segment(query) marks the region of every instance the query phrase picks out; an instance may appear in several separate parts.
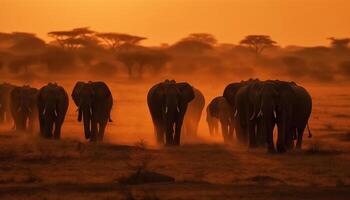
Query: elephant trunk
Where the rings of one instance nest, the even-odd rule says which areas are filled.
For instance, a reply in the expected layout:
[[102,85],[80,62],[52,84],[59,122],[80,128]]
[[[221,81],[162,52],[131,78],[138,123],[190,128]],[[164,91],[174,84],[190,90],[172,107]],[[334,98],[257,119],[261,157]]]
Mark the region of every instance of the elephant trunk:
[[84,124],[84,128],[85,138],[88,139],[90,138],[91,134],[91,117],[90,108],[86,108],[88,109],[84,109],[83,113],[79,108],[79,113],[81,116],[81,111],[83,115]]

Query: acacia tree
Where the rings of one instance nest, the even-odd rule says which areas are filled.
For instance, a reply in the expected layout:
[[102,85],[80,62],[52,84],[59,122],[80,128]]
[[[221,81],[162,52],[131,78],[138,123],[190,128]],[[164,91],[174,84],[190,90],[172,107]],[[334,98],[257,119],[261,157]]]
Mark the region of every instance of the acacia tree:
[[107,33],[97,33],[96,36],[100,38],[100,39],[104,41],[105,45],[107,45],[109,48],[114,49],[121,47],[121,46],[126,44],[135,45],[139,44],[141,41],[146,39],[148,38],[138,36],[120,33],[117,33],[109,32]]
[[263,52],[263,50],[270,47],[274,47],[276,44],[276,42],[271,39],[270,36],[266,35],[248,35],[242,40],[240,42],[241,45],[247,46],[253,49],[256,54],[259,55]]
[[88,27],[83,27],[81,28],[77,28],[67,31],[53,31],[48,33],[48,35],[56,40],[59,45],[63,48],[72,49],[89,46],[96,45],[98,44],[98,40],[96,39],[94,35],[95,31],[90,30]]
[[349,47],[350,42],[350,38],[339,38],[329,37],[331,38],[327,38],[331,41],[331,47],[335,49],[345,49]]

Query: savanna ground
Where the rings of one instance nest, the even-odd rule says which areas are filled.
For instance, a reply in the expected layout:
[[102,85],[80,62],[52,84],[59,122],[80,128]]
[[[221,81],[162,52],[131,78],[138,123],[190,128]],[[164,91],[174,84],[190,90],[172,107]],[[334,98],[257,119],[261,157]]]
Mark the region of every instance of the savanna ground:
[[[58,141],[40,139],[37,134],[15,133],[11,131],[11,125],[2,126],[0,136],[0,199],[282,199],[350,199],[350,193],[350,95],[348,87],[305,85],[313,97],[313,112],[309,123],[314,137],[309,139],[305,133],[302,152],[293,152],[281,155],[273,155],[266,153],[265,149],[256,149],[252,150],[238,144],[224,145],[220,137],[210,139],[205,119],[205,110],[201,119],[198,138],[182,138],[182,147],[157,147],[154,141],[153,127],[146,103],[146,95],[149,88],[161,79],[150,81],[133,81],[121,79],[122,81],[112,80],[107,82],[111,89],[115,100],[112,114],[113,122],[108,125],[106,132],[106,139],[104,143],[92,144],[84,141],[82,124],[76,121],[77,116],[74,103],[70,101],[69,111],[63,126],[62,139]],[[175,182],[161,183],[149,183],[133,185],[120,183],[121,177],[126,177],[135,172],[138,168],[167,175],[175,178]],[[205,79],[200,80],[193,78],[192,84],[205,94],[207,104],[214,97],[222,94],[223,87],[230,82],[219,82]],[[75,81],[69,81],[57,81],[65,87],[70,95]],[[38,87],[52,80],[35,81],[30,84]]]

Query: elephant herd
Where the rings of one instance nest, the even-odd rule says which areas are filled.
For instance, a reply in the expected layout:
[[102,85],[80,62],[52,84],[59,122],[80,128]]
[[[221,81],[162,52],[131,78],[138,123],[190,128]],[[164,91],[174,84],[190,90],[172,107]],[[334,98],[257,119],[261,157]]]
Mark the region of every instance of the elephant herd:
[[[252,148],[257,147],[266,147],[269,152],[278,152],[282,153],[294,149],[296,139],[296,149],[301,150],[303,134],[306,127],[308,127],[308,122],[312,108],[312,99],[308,92],[302,87],[293,82],[274,80],[261,81],[257,79],[248,79],[250,80],[228,84],[224,90],[222,96],[215,97],[208,105],[206,109],[207,115],[206,120],[208,124],[210,135],[214,136],[219,133],[219,123],[221,126],[221,130],[224,141],[229,143],[235,139],[239,142],[245,144]],[[168,145],[180,145],[180,141],[181,133],[191,134],[196,134],[200,118],[205,102],[203,94],[197,89],[184,82],[178,83],[173,80],[167,80],[153,86],[149,91],[147,97],[147,102],[151,115],[158,143]],[[275,126],[277,126],[277,143],[275,148],[273,137],[273,131]],[[310,129],[309,131],[309,137],[311,137]],[[186,129],[181,132],[181,128]]]
[[[54,83],[50,83],[39,89],[33,88],[27,85],[21,86],[16,86],[8,83],[4,83],[0,85],[0,122],[14,122],[14,129],[17,131],[33,131],[34,124],[38,121],[40,128],[40,133],[42,137],[59,139],[61,134],[61,128],[65,118],[68,109],[69,101],[68,95],[64,88]],[[91,141],[103,141],[104,131],[108,121],[111,121],[110,114],[112,108],[113,102],[112,94],[106,84],[102,82],[77,82],[73,90],[72,95],[74,102],[78,108],[78,122],[84,120],[84,128],[85,138]]]
[[[296,146],[296,149],[301,149],[303,134],[308,122],[312,108],[312,99],[308,92],[302,87],[293,82],[274,80],[261,81],[256,78],[230,84],[226,86],[221,96],[215,97],[206,107],[206,120],[208,124],[210,135],[214,136],[219,134],[219,125],[220,123],[222,137],[226,143],[231,143],[235,138],[237,142],[247,145],[252,148],[257,147],[266,147],[269,152],[278,152],[282,153],[291,150]],[[34,121],[39,120],[41,137],[60,139],[62,125],[68,109],[69,101],[68,95],[64,88],[54,83],[50,83],[38,89],[26,85],[21,87],[12,85],[4,82],[0,87],[0,122],[13,120],[15,129],[20,131],[33,130]],[[180,145],[181,135],[190,136],[196,136],[200,119],[205,105],[205,98],[201,91],[186,82],[177,82],[173,80],[166,80],[151,87],[147,95],[147,102],[153,123],[157,142],[166,145]],[[79,122],[83,121],[85,138],[91,141],[102,141],[107,123],[112,121],[110,115],[113,104],[112,94],[105,82],[93,82],[77,82],[74,87],[71,96],[77,108],[77,118]],[[275,147],[273,136],[273,130],[277,125],[277,142]]]

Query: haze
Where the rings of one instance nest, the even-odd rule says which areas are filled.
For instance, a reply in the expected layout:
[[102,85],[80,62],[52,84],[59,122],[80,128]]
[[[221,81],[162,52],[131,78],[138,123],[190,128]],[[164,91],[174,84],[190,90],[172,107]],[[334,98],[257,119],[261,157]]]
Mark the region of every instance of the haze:
[[208,32],[216,36],[221,43],[236,43],[247,34],[269,34],[283,46],[290,45],[296,45],[311,46],[328,44],[327,37],[345,37],[350,35],[350,29],[348,25],[350,2],[345,0],[310,0],[304,1],[296,0],[191,0],[73,0],[1,0],[0,17],[0,32],[24,31],[36,33],[39,37],[49,40],[46,33],[53,30],[64,30],[84,26],[88,26],[96,30],[132,33],[150,38],[143,43],[147,45],[158,45],[162,43],[170,43],[193,32]]

